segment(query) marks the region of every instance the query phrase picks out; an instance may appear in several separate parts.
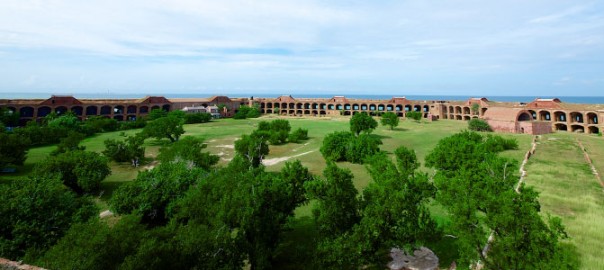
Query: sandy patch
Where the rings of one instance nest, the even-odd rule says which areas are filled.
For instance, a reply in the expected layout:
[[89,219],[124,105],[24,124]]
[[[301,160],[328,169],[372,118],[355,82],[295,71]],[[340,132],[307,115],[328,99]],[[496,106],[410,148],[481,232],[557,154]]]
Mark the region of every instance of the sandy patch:
[[110,210],[107,210],[102,212],[99,214],[100,219],[101,218],[103,218],[113,216],[113,214]]
[[218,145],[214,147],[221,148],[234,149],[234,145]]
[[311,150],[313,151],[309,151],[295,155],[291,156],[275,158],[268,159],[264,159],[262,162],[263,165],[267,166],[271,166],[290,159],[293,158],[305,155],[317,151],[315,150]]

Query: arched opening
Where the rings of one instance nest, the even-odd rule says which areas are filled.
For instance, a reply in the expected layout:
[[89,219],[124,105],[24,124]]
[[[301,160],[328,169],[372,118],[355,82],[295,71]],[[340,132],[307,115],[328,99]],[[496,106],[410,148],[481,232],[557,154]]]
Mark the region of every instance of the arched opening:
[[531,121],[533,119],[531,115],[529,113],[523,112],[519,114],[517,120],[520,121]]
[[271,109],[273,108],[273,104],[271,103],[266,103],[266,108]]
[[462,116],[460,115],[456,115],[456,120],[462,120]]
[[551,115],[549,111],[540,111],[539,114],[539,120],[544,121],[551,121]]
[[71,108],[71,110],[74,114],[78,116],[82,116],[83,114],[83,107],[79,106],[75,106]]
[[117,115],[112,118],[119,121],[123,121],[124,118],[123,115]]
[[470,107],[463,107],[463,114],[470,114],[471,112],[471,111]]
[[317,110],[313,110],[312,113],[313,117],[314,116],[318,115],[318,111]]
[[102,106],[101,109],[101,113],[99,114],[103,115],[107,115],[111,114],[111,107],[109,106]]
[[264,110],[266,107],[266,103],[262,102],[260,104],[260,109],[262,109],[264,113]]
[[269,114],[273,112],[272,109],[267,109],[266,108],[265,113]]
[[319,109],[319,107],[318,103],[313,103],[312,105],[312,109]]
[[530,113],[533,120],[537,120],[538,119],[537,114],[535,111],[531,110],[529,110],[529,114]]
[[162,110],[167,111],[165,112],[169,112],[171,108],[172,107],[168,104],[162,106]]
[[454,107],[453,106],[449,106],[449,113],[453,114],[454,112]]
[[304,109],[311,109],[311,106],[310,108],[311,104],[309,103],[305,103],[304,105]]
[[598,124],[598,119],[596,114],[591,112],[589,113],[587,113],[587,118],[588,124]]
[[429,112],[430,111],[430,107],[428,105],[424,105],[423,107],[423,111],[425,112]]
[[343,110],[343,105],[341,104],[337,104],[336,107],[337,110]]
[[415,110],[413,111],[420,112],[421,110],[421,106],[419,105],[414,105],[413,109]]
[[[289,110],[288,114],[289,112],[289,115],[294,115],[295,114],[295,110],[291,109],[293,110]],[[288,112],[284,110],[285,112],[283,113],[287,113]]]
[[359,110],[359,105],[357,104],[353,104],[352,107],[353,110]]
[[136,114],[137,112],[137,107],[135,105],[131,105],[127,107],[127,113],[130,114]]
[[88,116],[93,115],[97,115],[98,113],[98,107],[96,106],[89,106],[87,107],[86,108],[86,115]]
[[298,115],[302,115],[303,113],[303,111],[301,110],[297,110],[296,113]]
[[448,113],[448,107],[447,106],[443,106],[443,113],[446,114]]
[[404,113],[400,112],[398,112],[397,115],[399,117],[404,117]]
[[488,109],[489,108],[481,108],[481,115],[484,115]]
[[571,125],[571,131],[573,132],[580,133],[584,133],[585,131],[584,132],[584,127],[580,125]]
[[588,129],[588,133],[591,134],[598,134],[599,132],[599,128],[596,126],[589,126]]
[[555,120],[558,122],[565,122],[566,120],[566,113],[558,111],[554,113]]
[[349,104],[344,104],[344,109],[347,110],[351,110],[351,105]]
[[324,103],[320,103],[320,108],[321,110],[325,110],[327,107],[328,106]]
[[372,104],[370,105],[369,106],[369,110],[372,111],[376,110],[376,105]]
[[567,131],[567,126],[566,124],[558,123],[554,125],[555,129],[555,130],[560,131]]
[[472,118],[470,116],[466,115],[465,117],[464,115],[464,120],[469,120]]
[[55,113],[58,115],[62,115],[66,113],[67,111],[67,107],[63,106],[60,106],[55,108]]
[[406,105],[404,106],[405,112],[407,112],[411,111],[412,107],[411,105]]
[[351,112],[349,111],[344,111],[344,115],[346,116],[350,116],[351,114]]
[[303,109],[303,103],[296,103],[296,109]]
[[369,108],[368,107],[366,104],[362,104],[361,106],[361,110],[364,111],[365,111]]
[[334,110],[335,108],[334,104],[330,104],[327,106],[328,110]]
[[571,122],[574,123],[582,123],[584,122],[583,118],[583,114],[578,112],[571,112],[570,114]]
[[310,114],[310,110],[304,110],[304,115],[309,115]]
[[462,110],[461,106],[456,106],[455,109],[455,113],[458,114],[462,114]]
[[33,117],[34,115],[34,108],[32,107],[22,107],[21,109],[20,107],[19,113],[21,117]]
[[395,109],[398,113],[399,112],[403,110],[403,106],[401,105],[396,105]]
[[155,110],[160,109],[160,106],[154,105],[156,106],[152,106],[151,109],[151,110]]
[[384,105],[380,104],[376,107],[378,107],[378,111],[384,111],[385,107]]
[[321,110],[320,113],[320,115],[324,115],[327,113],[323,110]]
[[143,106],[139,107],[139,113],[141,114],[145,114],[149,112],[149,107],[147,106]]
[[136,115],[128,115],[127,118],[128,121],[136,121]]
[[116,105],[113,109],[114,114],[123,114],[124,112],[124,106],[118,105],[117,107]]

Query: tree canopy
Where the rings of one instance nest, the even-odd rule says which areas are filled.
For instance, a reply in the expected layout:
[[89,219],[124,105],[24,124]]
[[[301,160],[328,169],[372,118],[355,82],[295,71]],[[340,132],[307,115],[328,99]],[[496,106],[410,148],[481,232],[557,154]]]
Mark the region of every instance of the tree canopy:
[[385,126],[389,126],[391,130],[392,130],[399,125],[399,118],[396,113],[391,112],[387,112],[381,115],[381,124]]
[[357,136],[362,132],[370,133],[376,128],[378,124],[376,120],[371,117],[370,115],[365,112],[361,112],[353,115],[350,120],[350,130]]
[[160,117],[148,122],[143,130],[143,134],[147,137],[152,137],[158,139],[168,138],[171,142],[175,142],[179,139],[181,135],[185,133],[183,126],[184,120],[179,115],[169,114],[164,117]]

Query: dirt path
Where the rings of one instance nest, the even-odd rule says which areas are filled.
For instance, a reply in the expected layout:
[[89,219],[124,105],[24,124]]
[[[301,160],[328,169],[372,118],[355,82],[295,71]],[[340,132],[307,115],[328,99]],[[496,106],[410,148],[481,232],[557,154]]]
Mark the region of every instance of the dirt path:
[[604,183],[600,175],[594,165],[591,159],[581,141],[577,138],[577,142],[579,147],[582,151],[586,162],[590,167],[596,179],[603,188],[604,188]]
[[271,166],[290,159],[293,158],[305,155],[316,151],[317,150],[313,150],[291,156],[275,158],[268,159],[264,159],[262,162],[263,165],[267,166]]

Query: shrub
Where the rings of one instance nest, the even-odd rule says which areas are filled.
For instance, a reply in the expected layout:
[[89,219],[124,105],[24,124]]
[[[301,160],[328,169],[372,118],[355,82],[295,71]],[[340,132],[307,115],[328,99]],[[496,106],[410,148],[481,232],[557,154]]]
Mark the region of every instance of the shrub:
[[361,132],[371,133],[377,126],[378,124],[376,120],[372,118],[368,113],[362,112],[363,113],[358,113],[352,116],[350,120],[350,129],[354,134],[358,136]]
[[185,124],[205,123],[211,121],[212,117],[213,116],[209,113],[191,113],[185,115]]
[[292,132],[289,136],[288,141],[292,143],[298,143],[303,140],[307,140],[308,138],[308,130],[300,128],[298,128],[298,129]]
[[352,138],[349,142],[346,151],[346,160],[353,163],[362,164],[365,160],[367,158],[379,152],[380,151],[379,147],[382,143],[378,137],[373,136],[369,134],[362,134],[357,137]]
[[134,136],[128,137],[124,140],[126,141],[121,141],[110,139],[104,141],[105,149],[102,153],[107,157],[117,162],[129,162],[136,159],[140,159],[144,158],[145,149],[143,146],[144,141],[144,137],[137,135]]
[[417,122],[419,122],[423,116],[422,112],[416,111],[408,111],[410,112],[406,112],[406,114],[405,114],[407,118],[415,120]]
[[233,117],[235,119],[237,119],[256,118],[260,116],[260,112],[258,108],[257,107],[253,107],[245,106],[246,105],[239,107],[239,108]]
[[348,145],[352,140],[354,136],[351,132],[341,131],[329,134],[324,138],[323,143],[320,150],[324,158],[329,161],[342,161],[346,160],[346,154]]
[[492,130],[488,123],[484,120],[476,118],[469,120],[468,122],[468,127],[470,130],[477,131],[484,131],[488,132],[492,131]]
[[602,137],[603,133],[601,132],[599,132],[598,135],[600,137]]

